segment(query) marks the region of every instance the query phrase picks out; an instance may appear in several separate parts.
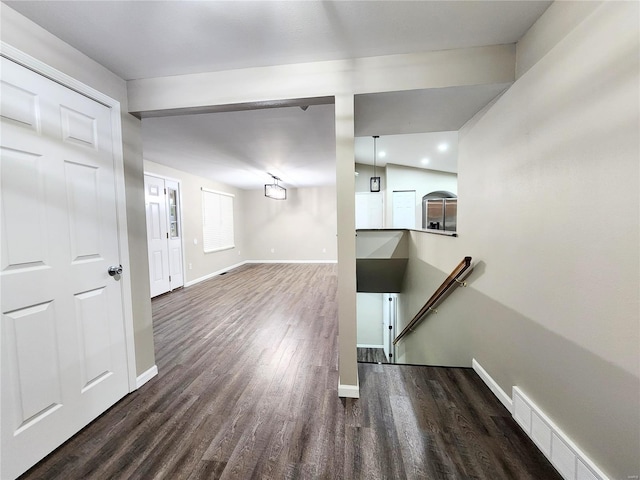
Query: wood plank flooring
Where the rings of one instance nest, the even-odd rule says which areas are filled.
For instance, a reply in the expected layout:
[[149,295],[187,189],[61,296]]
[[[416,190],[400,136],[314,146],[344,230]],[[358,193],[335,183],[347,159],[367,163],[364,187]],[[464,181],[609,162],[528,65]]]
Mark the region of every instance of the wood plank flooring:
[[337,348],[336,265],[269,265],[247,265],[202,283],[153,300],[153,308],[158,376],[124,399],[24,475],[23,479],[384,479],[561,479],[472,370],[394,365],[359,364],[361,400],[338,398]]
[[364,363],[389,363],[383,348],[373,348],[357,347],[357,361]]

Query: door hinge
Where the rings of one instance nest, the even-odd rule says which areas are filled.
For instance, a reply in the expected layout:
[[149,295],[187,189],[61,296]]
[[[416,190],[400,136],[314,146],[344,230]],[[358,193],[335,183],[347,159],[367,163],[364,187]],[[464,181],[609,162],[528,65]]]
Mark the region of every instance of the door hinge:
[[168,239],[169,238],[168,231],[166,234],[166,238]]
[[392,325],[388,326],[389,330],[392,330],[392,326],[390,326]]
[[169,274],[169,282],[171,282],[171,277]]
[[167,190],[165,187],[164,189],[164,193],[166,196],[167,192]]

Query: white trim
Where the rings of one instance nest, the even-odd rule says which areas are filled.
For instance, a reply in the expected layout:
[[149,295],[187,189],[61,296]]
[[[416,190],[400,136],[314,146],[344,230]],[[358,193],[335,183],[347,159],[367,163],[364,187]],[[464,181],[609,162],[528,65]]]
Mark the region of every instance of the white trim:
[[283,260],[279,261],[255,260],[246,260],[229,266],[195,279],[184,283],[185,288],[207,280],[221,274],[232,270],[246,264],[273,264],[277,263],[292,264],[303,264],[307,263],[311,264],[322,263],[330,263],[328,264],[338,263],[335,261],[328,261],[324,260],[320,261],[310,260]]
[[172,181],[179,183],[181,183],[181,180],[177,178],[171,177],[165,175],[152,172],[145,170],[143,171],[144,175],[151,176],[162,179]]
[[[119,262],[123,265],[125,273],[131,271],[129,256],[126,211],[126,203],[123,148],[120,102],[31,56],[4,42],[0,42],[0,52],[4,57],[21,65],[45,77],[98,102],[110,108],[110,112],[112,135],[112,152],[114,163],[114,176],[116,196],[116,209],[118,234]],[[122,295],[123,321],[124,325],[127,362],[128,384],[130,392],[136,390],[136,365],[133,318],[133,309],[131,277],[125,274],[120,279]]]
[[[513,390],[514,403],[521,405],[518,418],[514,415],[515,420],[541,451],[566,480],[580,480],[584,478],[595,478],[599,480],[611,480],[554,422],[518,387],[514,385]],[[536,432],[535,425],[540,425]],[[527,418],[522,418],[524,414]]]
[[477,361],[473,358],[472,363],[473,368],[498,399],[504,404],[518,424],[562,476],[566,480],[582,480],[588,478],[594,478],[598,480],[610,480],[610,479],[554,422],[517,386],[512,387],[513,401]]
[[498,399],[507,409],[511,414],[513,411],[513,403],[511,399],[498,384],[475,359],[472,359],[472,367],[484,382],[490,389]]
[[229,250],[236,248],[235,245],[229,245],[231,246],[227,246],[211,249],[207,250],[203,250],[203,253],[212,253]]
[[244,263],[255,264],[275,264],[279,263],[286,264],[336,264],[338,260],[248,260]]
[[248,262],[244,261],[224,268],[211,273],[201,277],[195,279],[188,282],[185,282],[184,287],[189,287],[201,282],[205,281],[216,276],[234,269],[239,267]]
[[138,389],[154,377],[158,375],[158,369],[156,365],[154,365],[136,378],[136,389]]
[[99,102],[108,107],[113,108],[116,104],[119,111],[120,103],[114,99],[64,73],[33,57],[2,41],[0,44],[0,51],[1,55],[35,72],[60,84],[81,94]]
[[384,345],[380,345],[362,344],[357,344],[356,346],[359,348],[378,348],[383,349],[384,347]]
[[228,193],[215,190],[203,187],[201,187],[201,191],[227,196],[234,198],[235,198],[235,194]]
[[338,396],[346,398],[360,398],[359,391],[359,380],[357,385],[341,384],[338,378]]

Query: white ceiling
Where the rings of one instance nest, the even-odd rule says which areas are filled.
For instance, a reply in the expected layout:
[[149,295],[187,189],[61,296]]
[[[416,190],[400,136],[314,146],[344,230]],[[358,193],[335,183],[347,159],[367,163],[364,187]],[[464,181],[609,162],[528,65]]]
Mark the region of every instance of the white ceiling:
[[486,1],[418,1],[410,2],[388,1],[289,1],[5,1],[8,5],[105,66],[124,79],[134,79],[270,65],[295,63],[515,43],[552,2],[546,1]]
[[144,159],[167,165],[244,189],[261,188],[269,178],[267,171],[281,178],[285,187],[300,187],[335,184],[335,154],[334,105],[313,105],[305,111],[298,107],[285,107],[243,111],[147,118],[142,123]]
[[[390,135],[384,135],[377,138],[376,149],[377,154],[376,165],[382,167],[388,163],[455,173],[457,172],[458,142],[458,131],[421,133]],[[358,137],[355,141],[355,153],[356,163],[373,165],[374,147],[373,136],[369,137]]]
[[[132,79],[229,69],[513,43],[517,41],[550,5],[551,1],[324,1],[8,1],[4,2],[123,78]],[[333,105],[311,105],[306,112],[294,107],[150,118],[143,119],[144,158],[243,188],[260,188],[268,179],[266,171],[276,174],[290,187],[335,183],[335,151]],[[365,95],[356,98],[356,136],[381,135],[380,144],[392,133],[393,163],[413,162],[437,140],[433,135],[412,137],[402,153],[399,142],[404,133],[455,131],[509,85],[502,84]],[[451,165],[438,167],[435,163],[428,167],[451,171]],[[358,161],[369,163],[364,152]]]

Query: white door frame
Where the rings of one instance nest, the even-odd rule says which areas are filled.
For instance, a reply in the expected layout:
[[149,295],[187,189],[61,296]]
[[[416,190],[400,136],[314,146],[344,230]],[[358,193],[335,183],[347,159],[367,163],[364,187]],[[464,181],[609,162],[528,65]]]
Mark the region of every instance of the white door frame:
[[120,102],[108,96],[4,42],[0,43],[0,55],[60,84],[110,108],[111,127],[112,133],[116,198],[116,211],[118,230],[118,242],[120,261],[124,269],[120,282],[123,304],[123,315],[127,357],[129,393],[137,389],[137,378],[134,339],[133,312],[131,289],[130,263],[129,257],[124,172],[123,144],[122,139]]
[[174,182],[178,183],[179,218],[179,222],[181,230],[181,238],[182,260],[182,271],[184,283],[183,288],[187,286],[186,283],[186,273],[187,269],[185,255],[185,243],[183,209],[183,201],[182,184],[181,180],[177,178],[171,177],[161,174],[155,173],[151,171],[144,170],[143,174],[146,175],[155,177],[160,178]]

